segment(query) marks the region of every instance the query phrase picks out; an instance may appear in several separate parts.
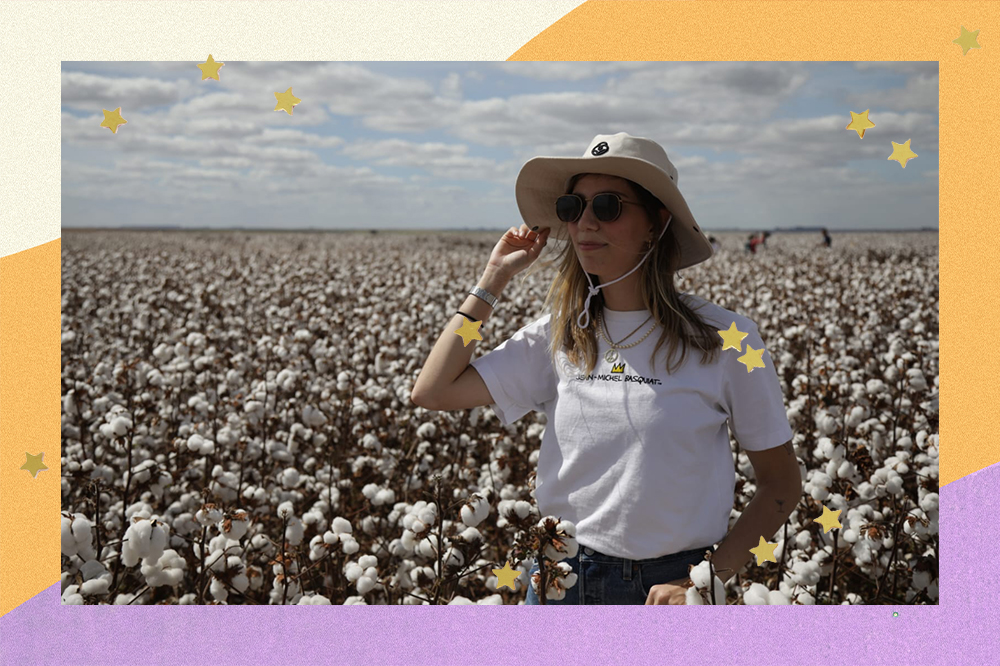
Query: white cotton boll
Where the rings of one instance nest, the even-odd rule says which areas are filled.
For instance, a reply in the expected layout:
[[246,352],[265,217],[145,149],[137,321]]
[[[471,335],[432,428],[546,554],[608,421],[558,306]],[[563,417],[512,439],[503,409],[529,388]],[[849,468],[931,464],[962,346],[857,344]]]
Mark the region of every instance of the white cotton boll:
[[331,530],[337,535],[344,533],[348,534],[352,533],[352,527],[349,521],[342,517],[338,516],[332,521]]
[[903,479],[897,475],[891,477],[886,484],[886,491],[891,494],[895,495],[902,494],[903,484]]
[[229,446],[235,444],[238,438],[235,432],[227,426],[223,426],[216,434],[216,438],[219,444],[225,446]]
[[296,517],[292,517],[287,524],[286,529],[286,540],[289,546],[298,546],[302,541],[304,537],[304,526],[301,520]]
[[459,534],[463,541],[469,543],[474,543],[484,541],[484,538],[479,530],[474,527],[468,527]]
[[322,411],[310,405],[304,407],[302,415],[303,423],[311,428],[315,428],[321,426],[326,423],[327,419],[325,415]]
[[62,594],[61,599],[62,605],[84,605],[85,601],[80,593],[80,586],[76,585],[70,585]]
[[822,435],[829,435],[839,430],[839,424],[835,418],[828,414],[824,414],[815,419],[817,428]]
[[875,378],[868,380],[865,386],[867,391],[871,395],[879,395],[887,389],[886,384],[881,380]]
[[341,536],[341,548],[344,554],[348,555],[352,555],[356,553],[360,550],[360,545],[352,536],[345,534]]
[[436,433],[436,427],[433,423],[427,422],[429,423],[424,423],[419,426],[416,432],[417,436],[422,439],[430,439],[434,437]]
[[209,590],[213,598],[217,601],[226,601],[228,597],[228,591],[224,584],[218,579],[213,578],[211,582]]
[[361,576],[356,580],[355,587],[360,595],[365,595],[376,587],[376,581],[366,576]]
[[918,368],[914,368],[907,370],[907,378],[911,388],[916,391],[922,391],[927,389],[928,385],[922,371]]
[[812,538],[809,532],[805,530],[800,530],[802,531],[797,532],[794,540],[795,545],[800,549],[804,550],[811,544]]
[[298,470],[293,467],[288,467],[278,474],[278,480],[285,489],[292,489],[298,487],[301,482],[301,477]]
[[461,508],[460,515],[462,522],[469,527],[475,527],[488,517],[490,505],[488,501],[478,495],[473,495],[469,500],[469,504],[465,505]]
[[840,465],[837,471],[837,477],[843,479],[850,479],[854,474],[856,470],[854,464],[848,461],[844,460]]
[[132,427],[132,421],[128,418],[124,416],[118,416],[113,419],[110,424],[111,425],[111,429],[115,437],[124,437]]
[[372,501],[373,505],[375,506],[392,505],[395,501],[395,494],[393,490],[383,488],[378,491]]
[[939,498],[938,493],[929,493],[920,500],[920,506],[921,510],[927,513],[938,510],[939,506]]
[[249,586],[249,580],[246,573],[242,572],[232,577],[231,582],[232,587],[240,593],[244,593]]
[[811,485],[811,489],[809,491],[813,499],[819,502],[823,502],[829,497],[830,493],[824,486],[816,485],[806,484]]
[[795,600],[798,604],[803,605],[815,605],[816,601],[812,594],[806,590],[800,590],[795,596]]
[[299,601],[297,605],[331,605],[330,599],[320,594],[310,594],[312,595],[303,596]]
[[[709,563],[707,560],[703,560],[691,570],[689,577],[696,587],[700,589],[708,589],[710,573]],[[718,577],[715,578],[718,582]]]
[[292,517],[294,514],[294,509],[291,501],[286,501],[279,504],[276,511],[277,516],[280,518]]
[[418,512],[417,516],[420,522],[427,526],[435,525],[437,517],[436,508],[433,504]]
[[102,595],[107,594],[110,586],[110,578],[99,578],[86,581],[80,586],[80,593],[88,595]]
[[848,428],[855,428],[863,421],[868,418],[869,414],[867,409],[862,406],[854,406],[852,409],[847,419],[846,424]]
[[820,566],[812,561],[792,563],[791,570],[791,575],[792,581],[800,585],[815,585],[820,579]]
[[356,581],[364,575],[366,569],[356,562],[348,562],[344,569],[344,574],[347,578],[347,583],[352,583]]
[[[222,520],[218,525],[218,529],[229,539],[239,541],[247,532],[249,525],[249,519],[245,511],[237,511],[229,521]],[[229,528],[226,528],[227,521]],[[239,516],[243,517],[241,520]]]
[[520,500],[515,502],[513,509],[518,518],[523,519],[527,518],[531,514],[532,510],[531,504],[526,501]]
[[379,489],[378,485],[374,483],[369,483],[364,486],[362,490],[362,495],[371,501]]
[[437,535],[432,533],[418,543],[417,548],[417,552],[422,556],[429,559],[437,557]]
[[155,562],[149,559],[144,562],[141,568],[141,572],[145,579],[146,584],[151,587],[166,586],[177,586],[182,580],[184,571],[186,567],[186,562],[174,549],[167,549]]
[[464,557],[460,551],[455,547],[449,547],[447,551],[444,554],[442,560],[444,566],[462,567],[464,564]]
[[163,524],[159,522],[154,526],[150,520],[142,519],[128,526],[122,545],[122,563],[126,566],[133,566],[138,563],[140,559],[147,559],[154,562],[161,557],[166,545],[167,536]]
[[791,603],[789,597],[779,590],[773,590],[768,592],[768,605],[790,605]]
[[743,599],[745,605],[768,605],[768,597],[769,591],[767,587],[759,583],[752,583],[749,588],[744,592]]
[[686,605],[706,605],[701,595],[696,588],[691,587],[686,589],[685,598]]

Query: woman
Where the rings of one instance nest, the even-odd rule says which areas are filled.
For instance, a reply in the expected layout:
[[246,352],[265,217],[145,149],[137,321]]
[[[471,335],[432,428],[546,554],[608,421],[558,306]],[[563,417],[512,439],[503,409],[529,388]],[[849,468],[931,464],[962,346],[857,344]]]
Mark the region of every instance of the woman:
[[[514,189],[525,225],[508,230],[494,248],[482,277],[440,336],[414,386],[412,401],[431,410],[455,410],[490,404],[504,426],[533,410],[548,415],[538,461],[535,496],[540,512],[576,523],[578,551],[566,553],[578,581],[557,604],[684,604],[688,570],[724,537],[711,559],[719,578],[726,581],[751,559],[750,549],[774,535],[800,499],[801,479],[777,375],[753,321],[693,295],[676,292],[674,272],[712,257],[713,251],[676,186],[677,172],[663,149],[653,141],[622,133],[596,136],[582,158],[539,157],[525,163]],[[506,283],[536,260],[553,232],[568,242],[556,260],[560,267],[543,306],[546,313],[485,355],[470,362],[473,346],[457,329],[468,329],[465,319],[482,322],[477,329],[488,335],[488,319]],[[727,422],[755,468],[756,495],[727,536],[736,480]],[[540,603],[530,585],[526,604]],[[722,339],[736,343],[723,351]],[[667,357],[656,362],[663,347]]]

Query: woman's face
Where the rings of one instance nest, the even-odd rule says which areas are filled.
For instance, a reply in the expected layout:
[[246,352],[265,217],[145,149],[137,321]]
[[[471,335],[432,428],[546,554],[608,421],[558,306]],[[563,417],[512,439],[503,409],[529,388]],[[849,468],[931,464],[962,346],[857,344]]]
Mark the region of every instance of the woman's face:
[[[586,206],[579,220],[567,224],[569,234],[582,266],[586,272],[598,275],[603,280],[616,278],[633,268],[646,250],[644,243],[649,237],[651,226],[641,202],[628,181],[619,177],[599,174],[586,174],[578,179],[572,191],[586,200]],[[612,222],[600,222],[593,213],[591,202],[595,195],[609,192],[618,194],[623,201],[619,217]],[[594,243],[596,247],[589,247],[587,243]]]

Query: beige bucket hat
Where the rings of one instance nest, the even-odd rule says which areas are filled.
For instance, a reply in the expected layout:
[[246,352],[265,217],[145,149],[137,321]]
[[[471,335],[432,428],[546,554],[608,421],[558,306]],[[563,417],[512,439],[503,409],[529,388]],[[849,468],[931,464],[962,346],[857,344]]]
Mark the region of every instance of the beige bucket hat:
[[678,177],[677,170],[669,159],[665,150],[654,141],[620,132],[595,136],[582,157],[535,157],[524,164],[516,180],[515,191],[518,208],[528,227],[547,226],[552,229],[550,238],[566,241],[570,239],[566,225],[556,215],[556,199],[567,192],[566,187],[570,178],[578,173],[592,173],[617,176],[628,179],[639,184],[659,199],[672,215],[671,223],[680,251],[680,270],[710,259],[714,253],[713,247],[699,227],[677,185]]

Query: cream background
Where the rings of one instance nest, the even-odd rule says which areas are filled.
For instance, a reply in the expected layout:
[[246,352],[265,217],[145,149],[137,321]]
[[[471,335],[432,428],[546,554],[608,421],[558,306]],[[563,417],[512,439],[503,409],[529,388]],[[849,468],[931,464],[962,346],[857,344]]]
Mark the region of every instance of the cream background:
[[[104,1],[3,3],[0,13],[0,73],[3,83],[3,116],[7,119],[0,130],[0,256],[6,256],[61,237],[60,154],[61,60],[190,60],[193,76],[201,76],[194,64],[205,61],[210,52],[217,61],[274,60],[364,61],[369,60],[507,60],[514,52],[579,5],[583,0],[447,0],[368,0],[296,1],[276,2],[148,2]],[[95,129],[114,137],[97,119]]]

